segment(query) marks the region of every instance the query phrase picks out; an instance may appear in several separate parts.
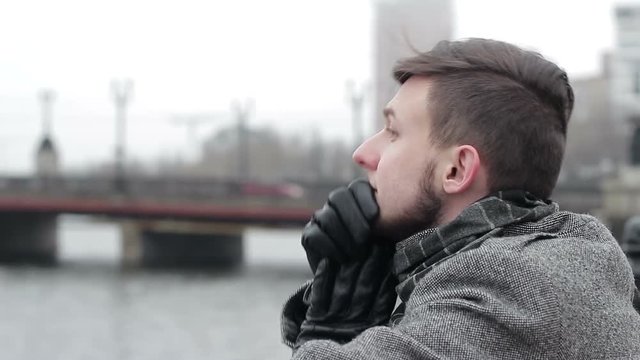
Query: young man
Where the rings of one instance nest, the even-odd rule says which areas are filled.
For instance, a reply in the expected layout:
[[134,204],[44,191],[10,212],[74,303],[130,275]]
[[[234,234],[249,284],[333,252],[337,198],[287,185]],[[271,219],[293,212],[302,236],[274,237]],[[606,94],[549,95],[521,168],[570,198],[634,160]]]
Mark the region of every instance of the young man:
[[393,72],[401,87],[385,109],[386,127],[365,142],[354,152],[354,160],[367,171],[368,181],[357,181],[330,194],[327,204],[316,213],[303,232],[302,242],[315,277],[286,302],[282,319],[284,341],[293,348],[295,359],[419,359],[458,358],[621,359],[640,358],[640,314],[633,308],[634,286],[631,269],[620,247],[605,226],[591,216],[561,211],[549,199],[560,171],[568,122],[575,100],[565,72],[537,54],[499,41],[475,39],[440,43],[430,51],[399,62]]

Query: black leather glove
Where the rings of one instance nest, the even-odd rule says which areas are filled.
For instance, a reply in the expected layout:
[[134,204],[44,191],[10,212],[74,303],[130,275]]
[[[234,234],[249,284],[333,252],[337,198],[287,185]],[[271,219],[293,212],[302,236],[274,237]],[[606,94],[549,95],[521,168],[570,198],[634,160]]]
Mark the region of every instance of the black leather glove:
[[328,258],[322,259],[319,263],[311,286],[306,289],[302,300],[308,307],[305,319],[302,323],[295,347],[299,347],[306,341],[316,339],[327,339],[342,343],[348,342],[365,330],[373,326],[387,325],[396,301],[395,285],[397,283],[390,270],[393,253],[393,244],[374,244],[367,253],[364,261],[356,260],[341,264]]
[[295,343],[296,348],[311,339],[328,339],[342,343],[347,342],[369,327],[387,324],[396,301],[395,285],[396,281],[391,272],[391,264],[394,251],[394,244],[374,241],[371,229],[379,214],[379,209],[374,196],[373,190],[366,180],[356,180],[347,186],[333,191],[324,207],[316,212],[303,231],[302,243],[314,275],[313,283],[306,288],[302,300],[307,310]]
[[281,334],[283,343],[292,348],[294,348],[300,333],[300,329],[302,324],[306,318],[306,314],[308,307],[303,300],[305,292],[311,287],[312,280],[309,280],[298,289],[288,298],[283,307],[281,315]]
[[306,252],[312,272],[315,273],[320,259],[329,258],[342,263],[356,259],[360,259],[367,254],[367,248],[371,246],[370,238],[371,226],[378,216],[379,209],[374,197],[373,190],[367,181],[362,178],[351,182],[348,187],[341,187],[331,192],[327,202],[322,209],[315,212],[310,222],[306,225],[302,235],[302,244]]

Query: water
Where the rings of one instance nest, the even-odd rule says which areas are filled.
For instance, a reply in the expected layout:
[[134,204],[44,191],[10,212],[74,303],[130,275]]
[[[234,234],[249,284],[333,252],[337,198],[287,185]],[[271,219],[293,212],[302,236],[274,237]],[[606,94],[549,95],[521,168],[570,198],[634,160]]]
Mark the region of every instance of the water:
[[66,360],[113,359],[287,359],[291,351],[280,342],[279,319],[282,304],[286,297],[309,276],[303,252],[299,245],[299,230],[277,230],[251,229],[247,232],[245,244],[246,257],[245,266],[234,272],[122,270],[119,265],[119,231],[115,225],[79,217],[62,217],[60,224],[61,265],[54,268],[0,266],[0,359],[62,359]]

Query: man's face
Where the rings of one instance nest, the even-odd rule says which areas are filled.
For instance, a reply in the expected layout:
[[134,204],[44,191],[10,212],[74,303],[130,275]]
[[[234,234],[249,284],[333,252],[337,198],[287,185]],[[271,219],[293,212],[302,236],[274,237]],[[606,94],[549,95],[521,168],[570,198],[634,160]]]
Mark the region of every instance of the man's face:
[[430,124],[427,100],[429,82],[426,78],[413,76],[403,84],[385,109],[386,124],[385,128],[365,141],[354,153],[353,157],[356,162],[367,171],[370,184],[374,188],[376,199],[380,208],[380,216],[377,228],[386,236],[396,241],[436,224],[441,208],[441,197],[438,192],[438,150],[430,142]]

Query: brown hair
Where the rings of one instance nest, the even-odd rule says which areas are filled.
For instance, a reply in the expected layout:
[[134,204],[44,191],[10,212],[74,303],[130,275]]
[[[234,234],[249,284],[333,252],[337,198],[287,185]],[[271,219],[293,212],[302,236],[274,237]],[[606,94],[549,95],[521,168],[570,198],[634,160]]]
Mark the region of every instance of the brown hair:
[[430,51],[399,61],[394,68],[394,78],[402,84],[413,75],[426,76],[433,80],[428,99],[431,118],[431,139],[438,147],[464,143],[475,146],[489,170],[489,186],[491,192],[509,189],[522,189],[542,198],[548,198],[553,190],[560,170],[566,138],[567,125],[573,107],[574,97],[565,72],[557,66],[537,53],[521,49],[508,43],[484,39],[471,39],[463,41],[441,41]]

